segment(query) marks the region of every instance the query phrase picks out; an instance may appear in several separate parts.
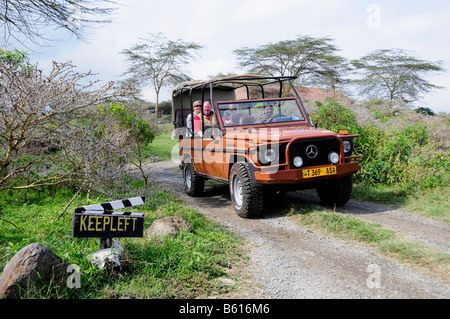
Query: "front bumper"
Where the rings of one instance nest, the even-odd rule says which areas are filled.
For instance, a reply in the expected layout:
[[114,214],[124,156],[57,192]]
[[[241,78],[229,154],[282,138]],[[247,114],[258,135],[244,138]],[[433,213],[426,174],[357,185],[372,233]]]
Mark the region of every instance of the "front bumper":
[[343,164],[339,164],[335,165],[336,169],[336,174],[316,177],[311,178],[307,178],[307,179],[303,177],[303,170],[307,169],[323,167],[327,167],[328,165],[313,167],[309,167],[302,169],[279,170],[272,168],[268,167],[264,167],[259,170],[254,168],[253,172],[253,176],[255,181],[261,184],[295,184],[312,182],[316,181],[334,179],[342,177],[353,174],[357,172],[359,168],[359,163],[355,161]]

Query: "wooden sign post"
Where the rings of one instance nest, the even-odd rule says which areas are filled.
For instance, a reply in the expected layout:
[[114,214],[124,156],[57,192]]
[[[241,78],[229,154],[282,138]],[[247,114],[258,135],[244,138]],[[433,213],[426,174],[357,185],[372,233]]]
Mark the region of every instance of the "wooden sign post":
[[143,237],[144,217],[144,213],[117,212],[113,212],[114,209],[118,209],[145,204],[145,197],[136,197],[134,198],[75,208],[74,212],[72,228],[72,238],[84,238],[101,237],[101,249],[110,248],[111,246],[113,237]]

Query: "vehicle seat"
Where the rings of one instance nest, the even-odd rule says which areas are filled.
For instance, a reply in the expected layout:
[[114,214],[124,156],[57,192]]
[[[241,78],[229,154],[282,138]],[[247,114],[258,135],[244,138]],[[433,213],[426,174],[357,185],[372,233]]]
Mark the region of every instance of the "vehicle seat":
[[187,126],[187,120],[186,122],[187,117],[191,111],[190,109],[180,109],[176,111],[175,121],[177,126],[179,127],[183,127]]
[[231,117],[231,119],[234,125],[238,125],[240,122],[240,118],[244,116],[244,114],[240,113],[233,113]]
[[256,117],[254,116],[244,116],[240,118],[240,125],[247,125],[254,124],[256,121]]

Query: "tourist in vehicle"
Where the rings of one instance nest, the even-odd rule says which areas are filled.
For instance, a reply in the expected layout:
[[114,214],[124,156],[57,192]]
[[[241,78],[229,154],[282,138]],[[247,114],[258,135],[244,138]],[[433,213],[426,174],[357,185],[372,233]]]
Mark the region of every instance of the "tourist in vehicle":
[[202,101],[198,100],[194,102],[193,107],[194,112],[188,115],[186,120],[186,124],[189,131],[192,132],[193,132],[192,116],[194,116],[194,121],[196,117],[200,118],[201,114]]
[[224,123],[225,125],[229,125],[233,124],[232,119],[232,115],[237,113],[237,112],[235,108],[235,104],[231,103],[230,103],[227,110],[223,112]]
[[270,122],[275,116],[273,115],[274,111],[274,110],[272,105],[266,105],[264,108],[264,117],[262,121],[264,123]]
[[[217,127],[217,123],[215,115],[213,111],[212,110],[211,100],[209,99],[204,102],[203,107],[203,122],[205,132],[208,128]],[[194,126],[195,134],[196,132],[199,136],[203,136],[202,125],[201,117],[200,116],[196,116],[194,120]]]

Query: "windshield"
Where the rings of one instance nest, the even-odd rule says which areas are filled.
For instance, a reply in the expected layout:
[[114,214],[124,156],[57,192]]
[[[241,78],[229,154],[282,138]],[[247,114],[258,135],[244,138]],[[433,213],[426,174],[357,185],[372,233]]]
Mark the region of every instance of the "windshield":
[[218,102],[217,104],[224,126],[235,126],[274,123],[281,122],[295,122],[304,121],[305,119],[300,109],[296,98],[290,99],[257,100],[248,101]]

